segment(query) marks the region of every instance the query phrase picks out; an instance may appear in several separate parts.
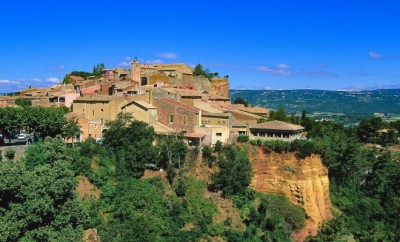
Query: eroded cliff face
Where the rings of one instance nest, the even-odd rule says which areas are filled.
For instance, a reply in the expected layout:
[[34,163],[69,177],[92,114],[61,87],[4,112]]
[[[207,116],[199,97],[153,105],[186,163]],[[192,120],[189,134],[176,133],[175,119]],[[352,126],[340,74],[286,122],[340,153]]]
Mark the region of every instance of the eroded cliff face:
[[298,160],[293,153],[288,153],[278,154],[273,152],[267,155],[263,154],[261,147],[258,151],[258,157],[254,157],[252,160],[254,174],[252,184],[255,190],[264,193],[276,193],[285,195],[292,203],[303,207],[307,216],[307,220],[304,229],[293,235],[294,241],[303,241],[307,235],[316,235],[319,227],[323,221],[330,219],[332,215],[330,210],[331,206],[329,191],[329,181],[327,168],[323,166],[321,158],[317,155]]
[[228,97],[230,85],[228,79],[224,78],[215,78],[210,81],[212,89],[211,90],[211,95],[214,96],[219,96]]

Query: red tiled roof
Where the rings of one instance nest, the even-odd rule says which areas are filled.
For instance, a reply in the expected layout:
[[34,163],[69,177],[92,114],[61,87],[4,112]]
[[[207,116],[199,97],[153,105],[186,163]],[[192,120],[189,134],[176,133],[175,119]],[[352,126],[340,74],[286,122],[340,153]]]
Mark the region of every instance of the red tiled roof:
[[100,90],[100,85],[95,85],[97,86],[92,86],[84,89],[82,90],[82,94],[92,94],[96,91]]
[[304,126],[303,128],[302,126],[284,122],[275,120],[273,121],[271,121],[263,123],[256,124],[250,127],[252,129],[260,129],[279,130],[284,130],[291,131],[300,130],[304,130]]
[[198,133],[186,133],[185,132],[184,137],[193,138],[203,138],[207,135],[204,134]]

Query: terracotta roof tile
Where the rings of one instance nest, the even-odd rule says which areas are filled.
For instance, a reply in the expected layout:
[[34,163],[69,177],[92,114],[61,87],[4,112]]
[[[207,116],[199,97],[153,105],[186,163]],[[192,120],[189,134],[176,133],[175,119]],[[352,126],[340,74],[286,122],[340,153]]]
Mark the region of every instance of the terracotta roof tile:
[[263,123],[256,124],[250,127],[252,129],[260,129],[279,130],[286,130],[291,131],[300,130],[304,130],[304,126],[303,128],[302,126],[284,122],[275,120],[276,121],[271,121]]
[[197,113],[199,113],[200,110],[199,109],[189,105],[185,104],[181,102],[179,102],[169,98],[156,98],[158,99],[171,104],[184,109]]
[[104,101],[108,102],[113,100],[115,99],[122,98],[120,97],[114,96],[96,95],[93,95],[89,96],[79,97],[74,100],[74,102],[85,101],[99,101],[104,102]]

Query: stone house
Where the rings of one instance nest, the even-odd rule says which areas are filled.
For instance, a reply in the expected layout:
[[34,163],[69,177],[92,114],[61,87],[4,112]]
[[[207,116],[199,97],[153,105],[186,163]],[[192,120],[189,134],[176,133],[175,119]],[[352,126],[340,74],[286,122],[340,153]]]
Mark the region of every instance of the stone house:
[[167,126],[176,130],[177,133],[193,133],[195,128],[200,126],[201,122],[201,110],[194,107],[174,100],[169,98],[153,98],[152,104],[157,107],[158,113],[158,121]]
[[73,105],[73,112],[79,113],[83,113],[84,115],[83,117],[91,121],[98,120],[102,126],[108,121],[115,120],[120,110],[120,107],[127,101],[122,97],[94,95],[96,96],[89,96],[79,97],[74,100]]
[[[65,118],[68,120],[74,120],[76,119],[82,133],[77,137],[74,138],[74,142],[82,142],[91,137],[95,139],[97,138],[101,138],[102,136],[102,128],[101,124],[99,120],[93,120],[91,121],[85,118],[83,113],[78,113],[73,112],[65,114]],[[71,143],[73,139],[68,139],[64,141],[67,143]]]
[[271,121],[254,125],[250,127],[250,139],[271,140],[293,141],[293,140],[302,138],[300,134],[304,131],[304,127],[297,125],[280,121],[274,120],[276,121]]

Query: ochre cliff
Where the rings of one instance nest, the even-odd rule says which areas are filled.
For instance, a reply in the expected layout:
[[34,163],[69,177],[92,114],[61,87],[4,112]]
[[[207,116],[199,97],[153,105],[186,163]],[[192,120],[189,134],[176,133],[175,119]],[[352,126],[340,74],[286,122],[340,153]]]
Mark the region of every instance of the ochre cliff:
[[214,96],[219,96],[228,97],[230,85],[228,79],[224,78],[214,78],[210,80],[211,84],[211,88],[212,87],[211,91],[211,95]]
[[321,158],[315,155],[301,160],[297,159],[294,153],[287,153],[279,154],[273,152],[265,155],[260,147],[257,156],[252,161],[254,174],[252,184],[255,190],[264,193],[276,193],[285,195],[292,203],[303,207],[306,213],[307,218],[305,228],[292,236],[295,241],[303,241],[307,235],[316,235],[318,229],[322,222],[333,217],[330,210],[331,206],[329,191],[329,181],[327,168],[323,166]]

